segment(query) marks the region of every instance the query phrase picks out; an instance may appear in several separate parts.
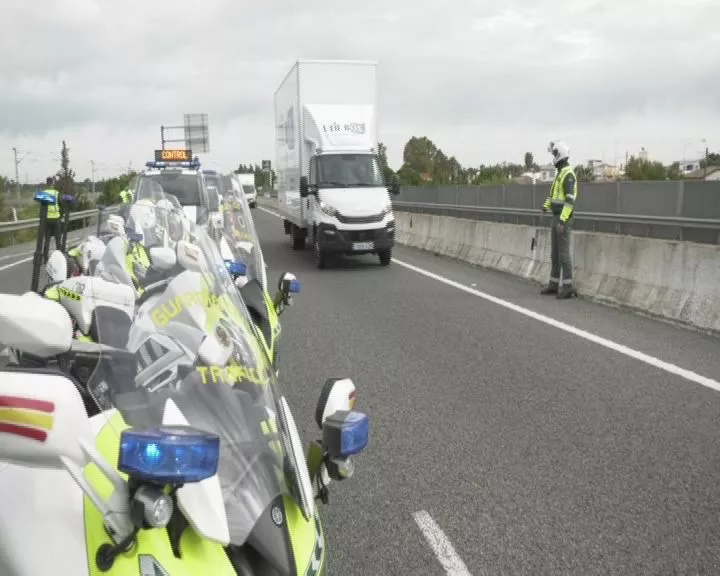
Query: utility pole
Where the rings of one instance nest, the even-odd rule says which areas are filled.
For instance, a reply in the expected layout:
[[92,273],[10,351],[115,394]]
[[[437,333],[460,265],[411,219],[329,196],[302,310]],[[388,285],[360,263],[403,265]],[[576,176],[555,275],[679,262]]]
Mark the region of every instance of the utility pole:
[[21,193],[21,185],[19,177],[19,165],[22,160],[27,154],[27,153],[22,157],[18,159],[18,152],[16,147],[13,147],[15,174],[16,191],[18,208],[22,208]]
[[93,199],[95,199],[96,190],[95,181],[95,162],[94,160],[90,160],[91,168],[91,175],[92,191]]
[[707,180],[708,169],[709,153],[709,147],[707,146],[706,145],[705,152],[704,174],[704,179]]

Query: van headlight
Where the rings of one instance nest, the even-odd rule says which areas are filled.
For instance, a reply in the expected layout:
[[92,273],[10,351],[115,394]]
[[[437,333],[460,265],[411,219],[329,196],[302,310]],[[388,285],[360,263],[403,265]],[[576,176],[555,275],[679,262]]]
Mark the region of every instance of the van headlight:
[[336,209],[330,205],[322,201],[319,204],[320,210],[325,214],[331,217],[336,217],[338,213]]

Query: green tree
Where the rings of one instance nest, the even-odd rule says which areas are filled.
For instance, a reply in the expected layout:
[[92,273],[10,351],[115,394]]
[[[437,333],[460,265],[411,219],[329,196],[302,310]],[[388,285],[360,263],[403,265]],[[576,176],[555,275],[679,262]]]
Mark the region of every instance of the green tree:
[[384,143],[380,142],[378,144],[378,155],[385,182],[389,184],[396,173],[390,168],[387,156],[387,149]]
[[61,151],[61,164],[60,168],[56,174],[57,188],[61,195],[71,195],[75,196],[75,202],[73,209],[79,211],[89,209],[90,203],[85,193],[82,189],[76,193],[75,186],[75,172],[70,166],[70,149],[68,148],[65,140],[63,140]]
[[403,155],[403,167],[407,167],[420,175],[431,175],[434,169],[435,161],[438,149],[434,143],[428,137],[416,137],[414,136],[409,139],[404,148]]
[[666,177],[671,180],[678,180],[682,179],[682,173],[680,169],[680,162],[673,162],[666,170]]
[[534,158],[533,154],[530,152],[526,152],[524,156],[524,163],[525,171],[531,171],[535,165]]
[[708,166],[715,166],[720,165],[720,153],[711,152],[707,154],[707,162],[705,158],[699,163],[703,169],[707,163]]
[[589,166],[585,165],[578,165],[573,169],[579,182],[592,182],[594,179],[594,175],[592,170]]
[[661,162],[642,159],[631,156],[628,161],[625,170],[626,179],[635,181],[648,180],[666,180],[667,176],[667,172],[665,167]]

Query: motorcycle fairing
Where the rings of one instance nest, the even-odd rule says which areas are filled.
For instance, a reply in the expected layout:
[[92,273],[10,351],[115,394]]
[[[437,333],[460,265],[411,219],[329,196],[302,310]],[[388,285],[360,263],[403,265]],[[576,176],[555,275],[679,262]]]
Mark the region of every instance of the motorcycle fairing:
[[[103,543],[113,543],[106,531],[102,515],[85,495],[84,502],[85,536],[87,545],[89,576],[144,576],[145,572],[141,571],[141,562],[161,567],[169,576],[195,576],[199,574],[211,574],[219,576],[235,576],[236,573],[229,560],[222,545],[201,539],[189,525],[183,532],[179,544],[181,559],[175,557],[167,529],[155,529],[141,530],[137,536],[137,543],[128,554],[120,554],[109,571],[103,572],[98,569],[96,562],[96,552]],[[117,462],[119,453],[119,433],[129,427],[117,411],[103,426],[96,437],[96,447],[105,460],[110,463]],[[108,498],[112,490],[111,484],[92,462],[84,470],[84,477],[103,498]]]

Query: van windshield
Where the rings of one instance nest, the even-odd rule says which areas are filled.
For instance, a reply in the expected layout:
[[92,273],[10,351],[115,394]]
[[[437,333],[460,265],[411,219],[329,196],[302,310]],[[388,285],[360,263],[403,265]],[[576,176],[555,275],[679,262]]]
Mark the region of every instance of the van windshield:
[[317,185],[323,187],[336,187],[340,188],[359,187],[380,187],[385,186],[382,170],[377,156],[365,153],[356,154],[331,154],[317,157]]

